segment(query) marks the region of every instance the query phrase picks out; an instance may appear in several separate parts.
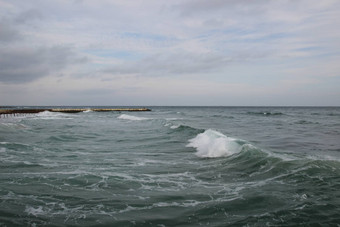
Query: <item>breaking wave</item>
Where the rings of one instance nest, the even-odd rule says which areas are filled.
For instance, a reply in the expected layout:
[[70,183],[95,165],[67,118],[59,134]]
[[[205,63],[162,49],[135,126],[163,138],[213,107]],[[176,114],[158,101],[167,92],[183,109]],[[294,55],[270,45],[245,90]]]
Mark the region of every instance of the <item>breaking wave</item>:
[[214,158],[217,157],[224,157],[229,156],[233,154],[238,153],[242,150],[243,143],[239,140],[229,137],[217,131],[209,129],[203,132],[198,134],[195,138],[189,140],[189,144],[187,144],[187,147],[191,147],[196,148],[197,152],[196,153],[197,156],[202,157]]
[[69,114],[65,113],[53,112],[48,111],[45,111],[38,113],[35,115],[37,118],[38,119],[48,120],[59,119],[74,119],[72,118],[71,118]]
[[150,118],[140,117],[139,117],[131,115],[126,114],[122,114],[116,118],[120,119],[134,121],[148,120]]

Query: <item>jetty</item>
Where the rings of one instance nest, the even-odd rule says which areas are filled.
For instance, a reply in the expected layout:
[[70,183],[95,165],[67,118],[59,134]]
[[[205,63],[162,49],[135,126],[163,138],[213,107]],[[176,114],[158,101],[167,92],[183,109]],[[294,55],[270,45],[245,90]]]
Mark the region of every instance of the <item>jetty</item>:
[[102,112],[119,112],[126,111],[130,112],[147,111],[151,111],[151,109],[145,108],[74,108],[76,109],[70,108],[54,108],[50,109],[46,108],[47,109],[0,109],[0,119],[1,117],[16,116],[22,114],[35,114],[46,111],[52,112],[71,113],[78,113],[87,111]]

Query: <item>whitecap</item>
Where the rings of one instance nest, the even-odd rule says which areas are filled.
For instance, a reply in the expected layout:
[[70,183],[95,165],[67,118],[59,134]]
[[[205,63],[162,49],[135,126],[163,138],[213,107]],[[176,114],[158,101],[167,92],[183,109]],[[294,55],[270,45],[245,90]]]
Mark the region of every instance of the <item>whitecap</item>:
[[175,125],[171,123],[167,123],[163,126],[168,127],[172,129],[176,129],[180,127],[182,125]]
[[231,155],[240,152],[243,146],[239,144],[236,139],[228,137],[220,132],[210,129],[209,129],[204,132],[199,134],[194,138],[189,140],[190,143],[185,146],[192,147],[197,149],[196,155],[200,157],[207,157],[211,158],[218,157],[223,157]]
[[37,118],[40,119],[48,120],[53,119],[73,119],[69,117],[69,114],[56,112],[44,111],[42,112],[41,112],[37,114],[36,115]]
[[147,120],[150,118],[140,117],[134,116],[126,114],[122,114],[116,118],[126,120],[136,121]]
[[173,125],[169,128],[174,129],[176,129],[180,127],[182,125]]

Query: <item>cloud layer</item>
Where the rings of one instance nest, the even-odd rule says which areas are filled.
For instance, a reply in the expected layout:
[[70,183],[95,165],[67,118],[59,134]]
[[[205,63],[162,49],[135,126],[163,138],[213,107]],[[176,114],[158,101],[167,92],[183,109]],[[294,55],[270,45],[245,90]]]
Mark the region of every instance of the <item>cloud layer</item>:
[[[65,0],[52,1],[36,0],[23,1],[17,0],[0,0],[0,89],[2,94],[0,104],[52,105],[57,104],[111,105],[304,105],[340,105],[340,70],[339,66],[340,32],[340,2],[335,0],[264,1],[234,0],[185,0],[163,1],[149,0],[141,1],[114,1],[104,0],[97,2],[86,0],[69,1]],[[19,90],[26,93],[24,98],[17,95]]]
[[6,48],[0,49],[1,54],[0,59],[0,81],[4,83],[24,83],[31,82],[38,79],[42,77],[48,76],[51,74],[56,75],[66,67],[71,64],[80,63],[87,60],[85,58],[81,59],[75,57],[75,55],[69,48],[65,47],[60,47],[56,46],[56,47],[23,48]]

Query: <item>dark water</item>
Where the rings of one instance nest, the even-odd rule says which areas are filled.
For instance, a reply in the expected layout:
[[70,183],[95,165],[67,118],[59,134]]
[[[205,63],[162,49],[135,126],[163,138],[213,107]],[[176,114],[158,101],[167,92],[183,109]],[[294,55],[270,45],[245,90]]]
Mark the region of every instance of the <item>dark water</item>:
[[75,114],[53,113],[45,112],[40,114],[0,119],[0,226],[282,226],[340,226],[340,108],[213,107],[152,107],[152,112],[115,113],[111,112],[87,112]]

